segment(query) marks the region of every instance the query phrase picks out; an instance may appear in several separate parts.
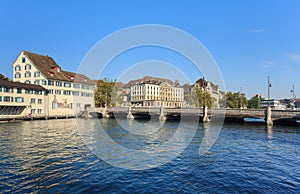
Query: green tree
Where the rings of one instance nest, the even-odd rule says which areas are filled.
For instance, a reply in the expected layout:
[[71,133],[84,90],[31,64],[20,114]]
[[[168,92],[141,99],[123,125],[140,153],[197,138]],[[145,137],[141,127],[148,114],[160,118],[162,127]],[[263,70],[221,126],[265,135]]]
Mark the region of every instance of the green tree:
[[211,108],[214,100],[208,92],[204,91],[202,91],[202,89],[195,87],[197,88],[193,88],[191,94],[186,94],[185,97],[185,101],[186,101],[188,105],[196,107],[203,107],[204,103],[208,108]]
[[116,106],[120,103],[121,99],[119,95],[120,92],[122,88],[119,85],[115,80],[111,80],[107,78],[102,79],[104,80],[99,80],[97,83],[97,88],[96,88],[94,97],[95,101],[95,106],[98,107],[112,106]]
[[0,73],[0,80],[9,80],[9,78]]
[[232,93],[234,92],[227,92],[226,95],[226,103],[227,107],[232,108],[238,108],[245,107],[247,104],[247,99],[244,94],[242,94],[238,92]]
[[253,96],[252,98],[248,100],[248,106],[246,107],[251,108],[260,108],[260,103],[261,99],[257,96]]

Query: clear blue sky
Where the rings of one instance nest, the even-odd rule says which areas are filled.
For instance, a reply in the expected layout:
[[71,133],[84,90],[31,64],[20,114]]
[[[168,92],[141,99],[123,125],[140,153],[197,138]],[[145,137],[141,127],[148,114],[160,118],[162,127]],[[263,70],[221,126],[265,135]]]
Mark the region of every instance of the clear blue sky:
[[[153,0],[145,1],[123,0],[115,1],[111,0],[93,1],[42,1],[0,0],[0,72],[12,78],[12,70],[11,65],[22,49],[29,51],[52,56],[65,70],[76,71],[83,58],[92,46],[109,34],[126,27],[142,24],[160,24],[173,26],[189,33],[201,41],[214,57],[222,73],[226,89],[232,91],[239,91],[241,86],[248,97],[258,93],[267,94],[267,76],[270,75],[272,86],[272,96],[276,98],[291,97],[290,89],[294,83],[296,94],[300,98],[300,1],[259,0],[243,1],[232,0],[221,1],[213,0],[203,1]],[[112,78],[118,78],[118,65],[112,65],[105,73]],[[195,81],[199,75],[191,71],[190,81]],[[155,59],[160,56],[155,55]]]

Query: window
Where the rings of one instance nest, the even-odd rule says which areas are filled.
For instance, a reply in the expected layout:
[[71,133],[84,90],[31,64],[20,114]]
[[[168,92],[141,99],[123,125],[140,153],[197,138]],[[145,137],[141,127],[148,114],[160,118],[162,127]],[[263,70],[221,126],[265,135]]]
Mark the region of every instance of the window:
[[27,71],[26,71],[24,75],[25,77],[26,78],[32,77],[31,76],[31,72]]
[[13,102],[13,97],[5,96],[4,97],[3,101],[6,102]]
[[71,87],[71,83],[65,82],[64,83],[64,87],[70,88]]
[[74,82],[73,87],[76,88],[80,89],[80,84],[75,83]]
[[2,86],[0,86],[0,92],[2,92]]
[[36,110],[35,109],[31,109],[31,114],[36,114]]
[[2,96],[0,96],[0,102],[2,102]]
[[53,89],[50,89],[49,92],[49,94],[53,94]]
[[38,104],[42,104],[42,99],[38,99]]
[[40,77],[40,72],[36,71],[34,74],[34,77]]
[[54,81],[48,80],[48,85],[50,86],[54,86]]
[[72,91],[72,95],[77,96],[81,95],[80,94],[79,91]]
[[26,64],[25,66],[25,70],[30,70],[31,69],[31,65],[30,64]]
[[26,58],[24,57],[22,57],[22,63],[26,63]]
[[76,104],[78,109],[79,108],[81,107],[81,104],[79,103]]
[[62,82],[60,81],[56,81],[55,85],[61,87],[62,87]]
[[31,81],[30,80],[26,80],[25,83],[27,84],[31,84]]
[[42,109],[38,109],[37,114],[42,114]]
[[20,94],[22,93],[22,89],[21,88],[17,88],[17,93]]
[[36,100],[35,98],[31,98],[31,99],[30,103],[33,104],[35,104]]
[[55,94],[60,95],[61,95],[61,90],[55,90]]
[[42,85],[47,85],[47,80],[42,80]]
[[15,66],[15,71],[20,71],[21,70],[21,66],[20,65],[16,65],[18,66]]
[[21,78],[21,75],[18,71],[15,75],[15,78]]
[[40,80],[35,80],[34,83],[35,85],[39,85],[40,84]]
[[67,90],[64,90],[63,93],[65,95],[71,95],[71,91]]
[[20,102],[18,103],[24,102],[24,98],[22,97],[15,97],[15,102]]
[[4,87],[4,92],[10,92],[10,88]]

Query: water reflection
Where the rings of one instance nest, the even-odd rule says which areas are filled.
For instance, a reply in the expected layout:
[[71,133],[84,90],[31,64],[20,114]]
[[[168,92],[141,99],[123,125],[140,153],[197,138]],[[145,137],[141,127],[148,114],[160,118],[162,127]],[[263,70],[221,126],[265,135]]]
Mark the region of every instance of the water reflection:
[[[95,119],[88,122],[85,120],[77,120],[78,122],[77,126],[80,133],[82,133],[82,137],[87,146],[91,149],[93,153],[103,160],[115,166],[125,168],[133,169],[137,170],[150,168],[164,164],[168,162],[180,154],[189,144],[193,138],[198,127],[198,123],[174,122],[159,122],[151,120],[143,123],[139,123],[135,121],[108,119],[104,122],[101,120]],[[129,133],[133,130],[134,133]]]
[[268,138],[270,141],[273,137],[272,138],[273,132],[273,126],[267,125],[267,130]]

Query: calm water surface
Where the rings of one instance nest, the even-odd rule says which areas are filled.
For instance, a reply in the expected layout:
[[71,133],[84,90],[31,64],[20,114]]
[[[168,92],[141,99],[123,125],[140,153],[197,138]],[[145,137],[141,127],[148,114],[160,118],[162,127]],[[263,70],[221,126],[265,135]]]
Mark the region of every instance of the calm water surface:
[[[42,192],[51,193],[190,193],[300,193],[300,127],[276,126],[268,130],[265,125],[253,124],[225,124],[217,141],[209,152],[205,155],[199,156],[198,151],[205,129],[200,124],[192,141],[182,154],[171,161],[157,168],[137,171],[114,167],[101,160],[90,151],[82,140],[76,128],[74,120],[49,120],[45,121],[39,121],[12,123],[0,123],[0,193],[38,193]],[[130,147],[136,145],[136,141],[128,141],[131,137],[124,135],[120,135],[119,127],[114,119],[105,120],[107,133],[115,137],[117,142],[125,144]],[[166,129],[158,141],[163,141],[174,134],[172,130],[176,130],[177,122],[166,122],[164,125]],[[90,119],[87,123],[87,127],[95,126],[96,119]],[[149,122],[149,128],[155,124]],[[152,139],[147,139],[148,144]]]

